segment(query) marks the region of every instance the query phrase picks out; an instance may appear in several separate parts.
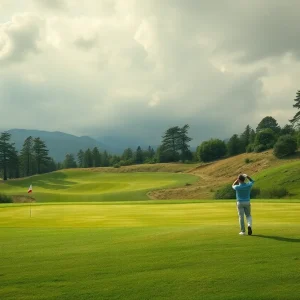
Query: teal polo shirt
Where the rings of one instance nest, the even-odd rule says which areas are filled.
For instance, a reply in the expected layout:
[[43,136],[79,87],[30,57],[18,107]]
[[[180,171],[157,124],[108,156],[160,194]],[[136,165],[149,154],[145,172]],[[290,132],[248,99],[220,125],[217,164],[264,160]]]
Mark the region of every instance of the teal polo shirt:
[[251,189],[254,183],[254,181],[251,181],[247,183],[241,183],[238,185],[233,185],[232,187],[236,192],[236,199],[239,201],[250,201],[250,195]]

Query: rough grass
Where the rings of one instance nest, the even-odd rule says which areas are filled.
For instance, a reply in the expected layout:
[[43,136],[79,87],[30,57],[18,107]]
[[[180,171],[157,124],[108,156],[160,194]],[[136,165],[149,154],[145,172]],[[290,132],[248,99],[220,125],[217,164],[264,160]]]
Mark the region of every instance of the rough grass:
[[300,202],[286,203],[253,202],[254,236],[239,237],[235,202],[179,203],[160,204],[151,202],[84,204],[36,204],[32,205],[32,218],[29,217],[30,204],[0,205],[0,251],[1,255],[0,274],[0,299],[12,300],[37,299],[204,299],[249,299],[253,300],[286,299],[299,299],[300,279],[300,223],[299,219]]
[[286,163],[282,165],[268,169],[259,173],[256,178],[256,186],[262,190],[266,190],[274,188],[286,188],[290,194],[288,197],[291,198],[300,198],[300,171],[299,173],[300,167],[300,162],[298,159],[297,161]]
[[10,195],[26,195],[29,185],[33,184],[33,196],[37,202],[58,202],[62,201],[66,202],[103,201],[117,201],[129,199],[132,200],[144,200],[149,199],[147,195],[150,190],[170,187],[183,186],[196,182],[199,178],[189,174],[161,173],[120,173],[122,174],[94,172],[90,170],[65,170],[18,180],[11,180],[4,183],[0,184],[0,193],[4,193]]

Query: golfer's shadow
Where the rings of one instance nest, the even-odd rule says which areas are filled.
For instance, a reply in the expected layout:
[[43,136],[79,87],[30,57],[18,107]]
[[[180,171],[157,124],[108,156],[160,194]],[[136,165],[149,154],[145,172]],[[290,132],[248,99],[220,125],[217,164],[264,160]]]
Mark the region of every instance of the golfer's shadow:
[[262,235],[252,235],[255,237],[270,239],[271,239],[279,241],[287,242],[300,243],[300,239],[294,238],[288,238],[276,236]]

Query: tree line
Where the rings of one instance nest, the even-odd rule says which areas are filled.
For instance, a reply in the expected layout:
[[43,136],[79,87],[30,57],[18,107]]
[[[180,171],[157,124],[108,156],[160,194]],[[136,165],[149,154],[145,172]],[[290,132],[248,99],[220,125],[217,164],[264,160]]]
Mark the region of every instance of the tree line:
[[12,142],[10,133],[6,132],[1,133],[0,140],[0,175],[3,179],[25,177],[50,172],[61,169],[76,168],[107,167],[117,167],[139,164],[178,162],[208,162],[222,158],[236,155],[247,152],[261,152],[269,149],[273,149],[274,155],[281,158],[294,153],[300,145],[300,90],[296,95],[294,107],[299,110],[289,122],[290,123],[281,128],[273,117],[269,116],[263,118],[257,126],[255,130],[247,125],[242,133],[235,133],[228,140],[212,139],[202,142],[197,148],[195,152],[191,151],[189,143],[193,140],[188,136],[189,125],[185,124],[183,127],[175,126],[168,129],[164,132],[160,146],[156,149],[150,146],[146,149],[143,149],[139,146],[134,150],[130,148],[125,149],[121,155],[113,155],[105,151],[101,152],[96,146],[92,149],[82,149],[76,154],[68,153],[63,162],[56,162],[48,155],[49,151],[44,141],[39,138],[28,137],[24,142],[22,149],[19,153]]
[[0,136],[0,175],[5,181],[9,178],[15,178],[31,176],[36,174],[40,174],[50,172],[56,170],[57,168],[55,161],[49,157],[48,153],[49,151],[44,141],[42,141],[39,137],[37,138],[28,137],[24,142],[23,146],[19,154],[16,149],[14,143],[11,142],[11,134],[7,132],[3,132]]

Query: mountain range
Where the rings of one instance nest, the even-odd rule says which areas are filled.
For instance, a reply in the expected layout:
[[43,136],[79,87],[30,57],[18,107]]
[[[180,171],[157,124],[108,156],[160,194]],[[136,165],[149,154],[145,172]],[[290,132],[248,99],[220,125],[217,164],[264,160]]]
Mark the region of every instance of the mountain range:
[[[84,151],[90,148],[98,147],[101,153],[105,150],[111,154],[121,154],[125,149],[131,147],[134,151],[139,146],[145,149],[149,146],[144,142],[133,138],[113,136],[105,136],[101,138],[94,138],[87,136],[77,136],[62,132],[57,131],[53,132],[37,130],[17,129],[6,130],[11,134],[11,141],[15,143],[16,149],[20,151],[26,138],[30,136],[34,138],[38,137],[45,142],[47,147],[49,150],[49,156],[58,162],[63,162],[67,153],[76,155],[81,148]],[[157,148],[154,145],[153,148]]]

